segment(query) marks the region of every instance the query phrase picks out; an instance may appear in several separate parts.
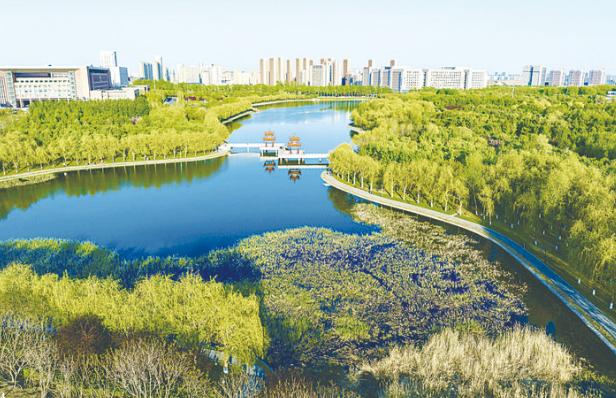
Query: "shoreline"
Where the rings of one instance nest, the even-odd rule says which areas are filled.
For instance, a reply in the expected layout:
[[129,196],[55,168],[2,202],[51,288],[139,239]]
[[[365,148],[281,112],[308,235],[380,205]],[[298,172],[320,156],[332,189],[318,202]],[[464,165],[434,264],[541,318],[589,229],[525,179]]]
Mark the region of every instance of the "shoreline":
[[[322,172],[321,177],[324,182],[334,188],[370,202],[409,213],[415,214],[462,228],[494,243],[511,256],[537,279],[571,311],[616,355],[616,345],[612,340],[616,341],[616,324],[607,317],[600,309],[533,254],[511,239],[500,233],[485,226],[450,215],[399,201],[382,197],[344,183],[327,172]],[[610,336],[612,341],[601,331],[598,325]]]
[[[179,158],[121,162],[68,166],[49,169],[38,170],[9,176],[0,177],[0,184],[19,179],[27,179],[46,175],[82,171],[95,170],[113,168],[138,166],[157,165],[176,163],[183,163],[207,160],[226,156],[229,152],[225,151],[215,151],[202,156]],[[28,185],[28,181],[24,181],[24,184],[15,185],[15,187],[23,185]],[[32,184],[38,183],[38,181],[33,181]],[[13,188],[2,188],[0,185],[0,189],[8,189]]]
[[[69,172],[135,166],[142,166],[164,164],[194,162],[226,156],[228,151],[217,151],[201,156],[179,158],[122,162],[91,164],[69,166],[57,167],[47,169],[37,170],[4,176],[0,176],[0,190],[5,189],[9,189],[25,185],[37,184],[44,181],[29,181],[30,178]],[[372,99],[372,97],[358,96],[359,97],[346,96],[342,97],[319,97],[300,99],[289,99],[270,101],[251,104],[253,108],[239,113],[221,121],[222,124],[226,125],[235,121],[251,115],[253,113],[258,112],[256,108],[278,104],[298,102],[344,101],[345,100],[359,100],[363,101]],[[14,185],[5,188],[1,187],[3,183],[8,183],[16,181]],[[18,181],[22,179],[26,181]]]

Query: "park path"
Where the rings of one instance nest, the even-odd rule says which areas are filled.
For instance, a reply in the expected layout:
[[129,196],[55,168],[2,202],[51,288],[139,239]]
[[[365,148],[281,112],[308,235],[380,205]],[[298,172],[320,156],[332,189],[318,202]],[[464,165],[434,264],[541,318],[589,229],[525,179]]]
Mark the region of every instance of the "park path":
[[174,158],[154,160],[119,162],[69,166],[45,169],[4,176],[0,176],[0,182],[15,180],[26,179],[33,177],[45,175],[71,172],[78,171],[102,169],[111,168],[150,165],[156,165],[176,163],[194,162],[211,159],[219,157],[225,156],[229,153],[226,151],[216,151],[202,156],[179,158]]
[[[385,198],[354,187],[340,181],[328,172],[323,172],[321,176],[325,183],[335,188],[368,201],[392,208],[416,214],[459,227],[476,234],[495,243],[520,263],[556,296],[592,330],[611,350],[616,356],[616,345],[612,342],[616,341],[616,324],[609,318],[595,305],[532,253],[508,237],[488,227],[448,214],[391,199]],[[604,331],[599,330],[597,323]],[[610,336],[611,340],[607,338],[606,333]]]

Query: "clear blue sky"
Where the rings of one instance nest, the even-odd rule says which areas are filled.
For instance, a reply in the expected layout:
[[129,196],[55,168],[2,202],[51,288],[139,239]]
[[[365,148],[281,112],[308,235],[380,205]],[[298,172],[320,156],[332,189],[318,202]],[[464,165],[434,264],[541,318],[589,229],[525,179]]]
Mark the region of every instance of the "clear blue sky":
[[354,69],[360,67],[371,57],[380,65],[392,57],[404,65],[422,67],[457,65],[503,71],[518,72],[524,64],[533,63],[556,68],[601,68],[616,74],[616,0],[524,0],[510,1],[488,0],[384,0],[313,0],[307,1],[285,0],[103,0],[2,0],[0,8],[1,34],[0,65],[81,64],[97,64],[100,49],[118,50],[120,62],[135,72],[139,61],[162,55],[166,64],[216,63],[232,68],[255,70],[260,57],[279,56],[292,58],[296,56],[350,58]]

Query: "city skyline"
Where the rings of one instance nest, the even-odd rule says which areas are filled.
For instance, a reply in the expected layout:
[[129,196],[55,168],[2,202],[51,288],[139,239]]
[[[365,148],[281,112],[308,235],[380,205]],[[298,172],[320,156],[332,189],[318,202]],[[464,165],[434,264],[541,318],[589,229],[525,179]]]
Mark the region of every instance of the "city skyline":
[[[91,6],[74,0],[61,0],[52,4],[34,0],[27,11],[27,23],[36,25],[38,29],[23,29],[26,12],[19,1],[9,0],[3,7],[5,31],[20,31],[19,40],[6,40],[0,59],[1,65],[71,65],[96,64],[101,48],[117,51],[119,64],[126,66],[134,73],[141,62],[162,54],[168,65],[222,64],[233,69],[254,71],[259,58],[281,56],[285,58],[308,57],[315,59],[323,57],[349,58],[359,68],[369,59],[384,66],[391,57],[406,66],[434,68],[451,65],[460,65],[492,71],[518,72],[522,66],[531,63],[547,65],[554,69],[602,69],[609,73],[616,72],[616,60],[609,50],[613,35],[609,30],[610,18],[616,11],[616,3],[600,0],[595,2],[591,19],[575,13],[562,3],[550,0],[538,4],[524,0],[515,4],[483,6],[478,0],[457,4],[452,1],[429,4],[391,0],[391,7],[370,7],[366,1],[342,1],[329,4],[327,13],[320,12],[319,0],[279,7],[272,1],[252,2],[237,0],[232,8],[226,3],[203,4],[182,0],[171,5],[159,1],[122,3],[112,0],[93,14]],[[348,32],[341,34],[340,23],[349,24]],[[226,15],[230,18],[208,18],[212,15]],[[243,12],[230,14],[235,7]],[[45,32],[45,40],[41,40],[41,31]]]

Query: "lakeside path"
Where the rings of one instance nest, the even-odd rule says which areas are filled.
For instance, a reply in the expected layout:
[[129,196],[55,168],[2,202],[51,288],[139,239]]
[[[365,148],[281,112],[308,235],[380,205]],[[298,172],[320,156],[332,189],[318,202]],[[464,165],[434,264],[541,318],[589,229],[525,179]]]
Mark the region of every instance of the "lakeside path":
[[62,167],[32,171],[13,175],[4,176],[0,177],[0,182],[6,182],[18,179],[26,179],[39,176],[71,172],[123,167],[127,167],[149,165],[159,165],[177,163],[195,162],[212,159],[228,155],[228,151],[216,151],[202,156],[181,158],[174,158],[154,160],[105,163],[92,164],[86,165],[79,165]]
[[[340,181],[327,172],[322,172],[321,177],[325,183],[337,189],[368,201],[392,208],[426,217],[459,227],[476,234],[495,243],[521,264],[555,295],[593,331],[610,349],[616,356],[616,345],[612,342],[616,340],[616,323],[604,315],[602,311],[534,255],[517,243],[506,236],[482,225],[453,216],[429,209],[372,194],[366,191],[354,187]],[[603,333],[597,325],[604,329]],[[609,335],[611,340],[607,338],[605,334]]]

